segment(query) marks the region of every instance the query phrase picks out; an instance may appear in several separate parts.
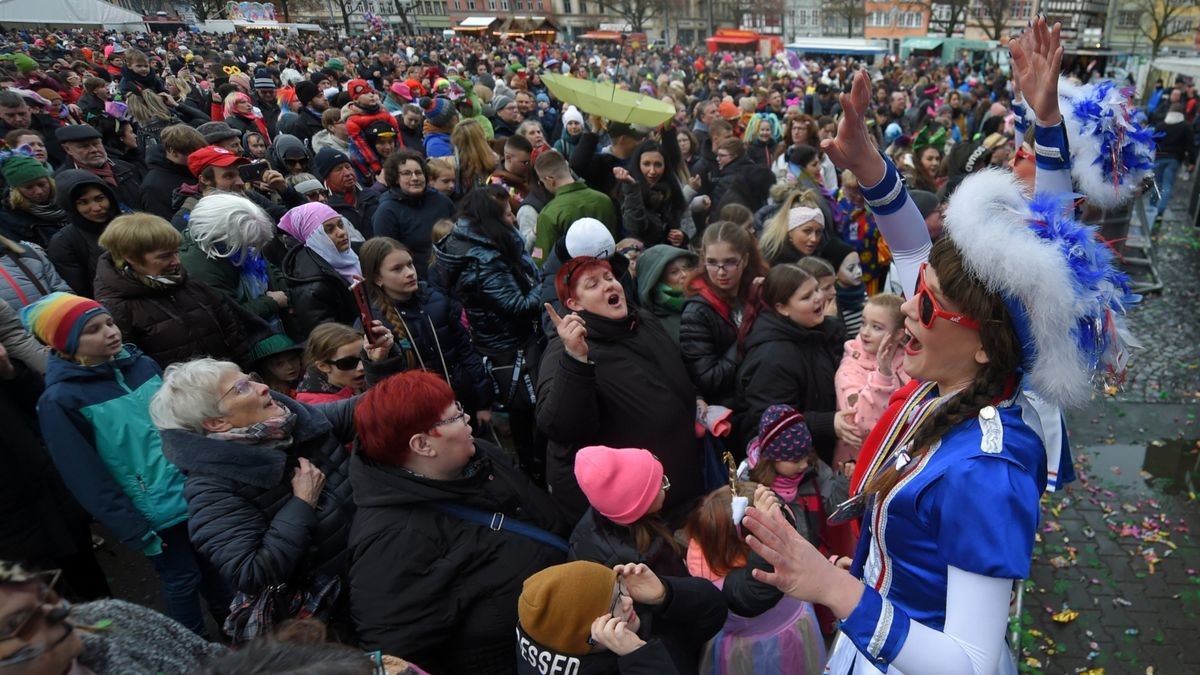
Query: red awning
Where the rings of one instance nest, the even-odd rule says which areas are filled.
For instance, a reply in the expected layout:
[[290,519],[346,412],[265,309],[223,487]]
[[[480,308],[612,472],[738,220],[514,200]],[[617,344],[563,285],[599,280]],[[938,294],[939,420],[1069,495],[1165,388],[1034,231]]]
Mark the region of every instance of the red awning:
[[623,39],[623,35],[621,33],[614,31],[591,31],[580,36],[581,39],[596,40],[619,41]]
[[722,36],[718,35],[706,39],[707,42],[715,44],[728,44],[743,45],[754,44],[758,42],[759,38],[752,36]]

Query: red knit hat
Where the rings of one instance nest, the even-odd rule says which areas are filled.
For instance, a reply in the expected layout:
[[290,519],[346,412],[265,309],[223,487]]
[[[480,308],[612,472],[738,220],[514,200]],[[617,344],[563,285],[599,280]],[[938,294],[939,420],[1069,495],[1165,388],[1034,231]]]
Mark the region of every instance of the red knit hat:
[[353,101],[361,95],[375,91],[366,80],[360,79],[352,79],[346,85],[346,89]]
[[620,525],[629,525],[646,515],[663,486],[663,466],[648,450],[632,448],[616,449],[604,446],[589,446],[578,451],[575,458],[574,472],[578,483],[593,508],[603,516]]

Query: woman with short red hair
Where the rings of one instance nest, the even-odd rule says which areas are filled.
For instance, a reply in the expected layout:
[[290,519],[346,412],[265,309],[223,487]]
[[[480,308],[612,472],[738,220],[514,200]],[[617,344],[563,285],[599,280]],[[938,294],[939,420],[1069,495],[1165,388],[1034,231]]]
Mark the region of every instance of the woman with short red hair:
[[512,636],[517,623],[517,600],[527,576],[565,560],[567,523],[551,499],[534,486],[499,447],[472,438],[469,420],[448,384],[434,373],[411,370],[383,380],[361,396],[354,417],[360,443],[351,461],[350,476],[358,509],[351,535],[350,603],[359,638],[368,649],[402,656],[435,673],[509,673],[515,670]]
[[578,256],[561,265],[555,280],[559,300],[571,313],[561,318],[550,305],[545,305],[560,339],[552,341],[543,357],[538,377],[536,417],[538,425],[548,438],[547,477],[553,495],[569,516],[578,519],[589,506],[574,475],[575,453],[582,447],[594,445],[647,448],[660,459],[672,484],[664,509],[669,519],[684,516],[703,492],[700,470],[702,457],[694,426],[699,402],[677,346],[659,320],[646,310],[629,310],[622,285],[606,260]]

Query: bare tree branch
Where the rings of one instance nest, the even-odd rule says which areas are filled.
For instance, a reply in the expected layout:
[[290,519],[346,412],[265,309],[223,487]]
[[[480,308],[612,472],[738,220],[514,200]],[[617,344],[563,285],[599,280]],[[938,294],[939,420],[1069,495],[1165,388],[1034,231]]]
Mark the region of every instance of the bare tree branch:
[[980,28],[990,40],[1001,41],[1006,37],[1006,30],[1012,4],[1012,0],[975,0],[974,10],[972,18],[972,24]]
[[591,0],[597,5],[612,12],[625,20],[630,26],[632,32],[644,32],[646,24],[652,19],[658,16],[662,9],[662,0]]
[[844,21],[845,37],[852,38],[856,29],[861,30],[865,21],[865,3],[860,0],[823,0],[821,9],[823,22],[826,28],[839,30],[843,28],[842,22]]
[[1149,40],[1151,47],[1151,57],[1156,58],[1164,43],[1176,36],[1192,32],[1195,28],[1192,22],[1183,21],[1188,15],[1188,10],[1193,7],[1192,0],[1132,0],[1131,5],[1141,15],[1137,27],[1137,32]]

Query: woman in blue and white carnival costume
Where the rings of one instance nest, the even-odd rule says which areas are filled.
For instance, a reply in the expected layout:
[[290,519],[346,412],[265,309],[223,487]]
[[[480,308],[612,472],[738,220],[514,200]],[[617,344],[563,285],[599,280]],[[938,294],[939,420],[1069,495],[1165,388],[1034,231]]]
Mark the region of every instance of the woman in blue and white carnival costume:
[[[870,99],[870,80],[860,71],[842,102],[845,113],[836,138],[824,144],[835,163],[858,176],[864,194],[895,257],[908,299],[903,307],[909,340],[905,349],[904,370],[920,381],[887,412],[872,436],[878,448],[864,484],[862,534],[853,566],[848,572],[829,562],[775,512],[750,509],[745,520],[750,544],[775,570],[753,574],[798,599],[827,605],[843,623],[825,672],[840,674],[901,673],[920,675],[1016,672],[1004,642],[1013,582],[1028,576],[1041,495],[1058,464],[1051,466],[1032,396],[1052,406],[1078,405],[1088,400],[1094,373],[1121,374],[1125,361],[1121,313],[1132,297],[1125,277],[1112,269],[1110,253],[1088,228],[1074,221],[1070,192],[1025,194],[1013,175],[992,169],[966,178],[947,204],[944,237],[932,245],[921,217],[892,166],[873,149],[863,118]],[[1063,133],[1056,89],[1061,53],[1058,25],[1050,30],[1040,17],[1012,48],[1026,100],[1039,125]]]

